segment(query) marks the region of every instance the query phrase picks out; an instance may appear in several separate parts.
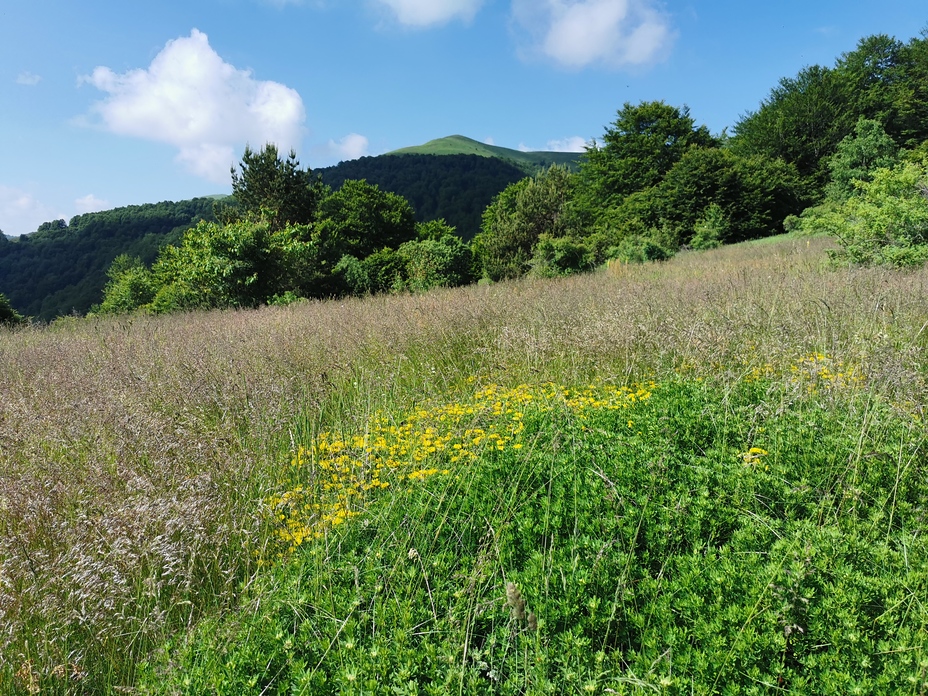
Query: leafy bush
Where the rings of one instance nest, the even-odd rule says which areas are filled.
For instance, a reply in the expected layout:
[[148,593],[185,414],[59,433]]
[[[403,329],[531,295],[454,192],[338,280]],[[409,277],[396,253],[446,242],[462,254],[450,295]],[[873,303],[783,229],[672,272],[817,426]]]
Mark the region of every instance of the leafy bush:
[[472,281],[473,254],[469,246],[458,237],[452,234],[446,234],[438,239],[428,238],[405,243],[399,249],[397,254],[405,260],[406,284],[409,289],[419,291],[437,287],[456,287]]
[[91,314],[117,314],[131,312],[151,303],[157,292],[156,282],[151,272],[138,257],[131,257],[124,254],[115,258],[107,273],[109,281],[104,288],[102,302],[91,309]]
[[722,245],[723,241],[729,236],[730,224],[719,204],[714,203],[709,206],[701,219],[696,223],[693,235],[689,244],[692,249],[701,250],[716,248]]
[[532,274],[538,277],[551,277],[591,270],[595,265],[595,254],[589,245],[582,241],[569,237],[556,238],[543,233],[539,239],[535,247],[532,260]]
[[530,271],[533,249],[543,233],[552,237],[561,237],[570,233],[575,222],[571,206],[575,177],[567,168],[553,166],[544,172],[511,185],[498,195],[484,213],[481,233],[476,236],[473,247],[484,276],[493,280],[520,277]]
[[633,236],[624,238],[620,243],[607,251],[607,259],[624,263],[643,263],[647,261],[663,261],[668,259],[674,254],[651,239],[646,237]]
[[837,259],[859,264],[883,264],[898,267],[921,265],[928,257],[928,173],[925,163],[904,162],[891,169],[883,168],[875,170],[870,181],[859,181],[857,194],[844,201],[828,203],[808,212],[804,217],[803,228],[808,231],[819,231],[834,235],[842,247],[833,256]]

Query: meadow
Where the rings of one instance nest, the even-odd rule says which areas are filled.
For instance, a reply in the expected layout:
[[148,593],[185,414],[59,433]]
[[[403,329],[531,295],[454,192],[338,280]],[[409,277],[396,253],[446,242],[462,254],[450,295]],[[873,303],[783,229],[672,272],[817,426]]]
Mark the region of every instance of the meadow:
[[660,264],[614,265],[595,274],[242,311],[70,320],[0,334],[0,692],[14,694],[204,694],[927,693],[928,689],[928,492],[924,412],[928,387],[928,272],[828,266],[828,238],[785,237],[676,256]]

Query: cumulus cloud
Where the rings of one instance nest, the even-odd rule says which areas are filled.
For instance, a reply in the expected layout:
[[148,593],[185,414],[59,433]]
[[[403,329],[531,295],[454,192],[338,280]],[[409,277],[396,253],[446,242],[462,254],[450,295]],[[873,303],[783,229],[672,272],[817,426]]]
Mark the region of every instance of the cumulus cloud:
[[483,0],[375,0],[390,10],[401,24],[417,27],[425,27],[445,24],[455,19],[460,19],[466,22],[472,20],[479,8],[483,4]]
[[29,233],[35,231],[41,223],[66,217],[68,216],[41,202],[32,194],[22,189],[0,185],[0,230],[9,235],[16,235]]
[[494,138],[491,136],[486,137],[483,142],[488,145],[493,146],[496,144]]
[[331,138],[327,144],[314,148],[314,154],[319,158],[326,161],[347,161],[369,155],[369,141],[367,137],[356,133],[351,133],[337,141]]
[[109,95],[91,108],[103,127],[113,133],[167,143],[178,149],[177,160],[194,174],[218,183],[228,183],[231,165],[236,162],[235,151],[247,142],[257,149],[270,142],[285,152],[298,147],[302,138],[305,119],[305,109],[300,94],[278,82],[256,80],[250,71],[238,69],[224,61],[210,46],[207,35],[195,29],[188,36],[169,41],[147,69],[138,69],[119,74],[107,67],[97,67],[92,74],[80,79]]
[[513,0],[512,6],[514,25],[527,41],[527,53],[541,55],[569,68],[579,68],[597,64],[613,69],[644,66],[657,62],[668,52],[674,38],[668,17],[656,7],[654,0]]
[[573,136],[562,139],[549,140],[547,144],[547,150],[555,152],[577,153],[586,151],[587,141],[579,136]]
[[109,209],[113,206],[108,201],[99,198],[92,194],[88,194],[75,200],[74,205],[78,213],[89,213]]
[[20,85],[31,86],[38,85],[42,78],[41,76],[28,71],[24,71],[17,76],[16,83]]

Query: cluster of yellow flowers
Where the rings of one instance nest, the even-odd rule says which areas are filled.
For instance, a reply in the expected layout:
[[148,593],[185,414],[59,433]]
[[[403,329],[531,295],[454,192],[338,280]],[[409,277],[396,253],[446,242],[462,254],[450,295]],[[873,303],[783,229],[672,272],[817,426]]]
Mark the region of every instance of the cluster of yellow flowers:
[[[841,360],[822,353],[811,353],[801,357],[790,365],[785,374],[790,383],[801,385],[810,393],[815,393],[821,389],[830,389],[843,388],[859,385],[865,379],[860,369]],[[746,382],[754,382],[764,379],[772,379],[783,376],[785,372],[768,361],[758,365],[751,354],[740,360],[746,369],[742,379]]]
[[417,482],[434,476],[451,474],[453,469],[476,459],[489,451],[519,450],[523,448],[524,417],[528,409],[540,413],[563,407],[580,416],[591,409],[621,409],[649,398],[655,384],[629,386],[591,385],[577,389],[547,383],[506,388],[496,384],[484,386],[465,402],[436,405],[416,409],[399,422],[378,415],[370,419],[364,432],[346,436],[330,432],[321,432],[308,447],[301,447],[294,453],[286,480],[302,482],[266,499],[278,525],[279,537],[293,550],[307,539],[322,537],[327,530],[360,514],[366,500],[376,491],[408,481]]
[[849,387],[861,384],[866,379],[859,369],[840,360],[821,353],[815,353],[801,357],[791,368],[791,382],[802,384],[810,393],[814,393],[820,389],[832,389]]

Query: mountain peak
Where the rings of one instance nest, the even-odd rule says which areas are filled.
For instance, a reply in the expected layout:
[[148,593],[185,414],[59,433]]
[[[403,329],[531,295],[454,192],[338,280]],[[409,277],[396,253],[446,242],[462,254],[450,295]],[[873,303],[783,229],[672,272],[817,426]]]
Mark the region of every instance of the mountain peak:
[[577,167],[583,153],[540,151],[527,152],[488,144],[457,134],[429,141],[422,145],[403,148],[386,153],[386,155],[474,155],[511,161],[529,172],[556,164],[573,168]]

